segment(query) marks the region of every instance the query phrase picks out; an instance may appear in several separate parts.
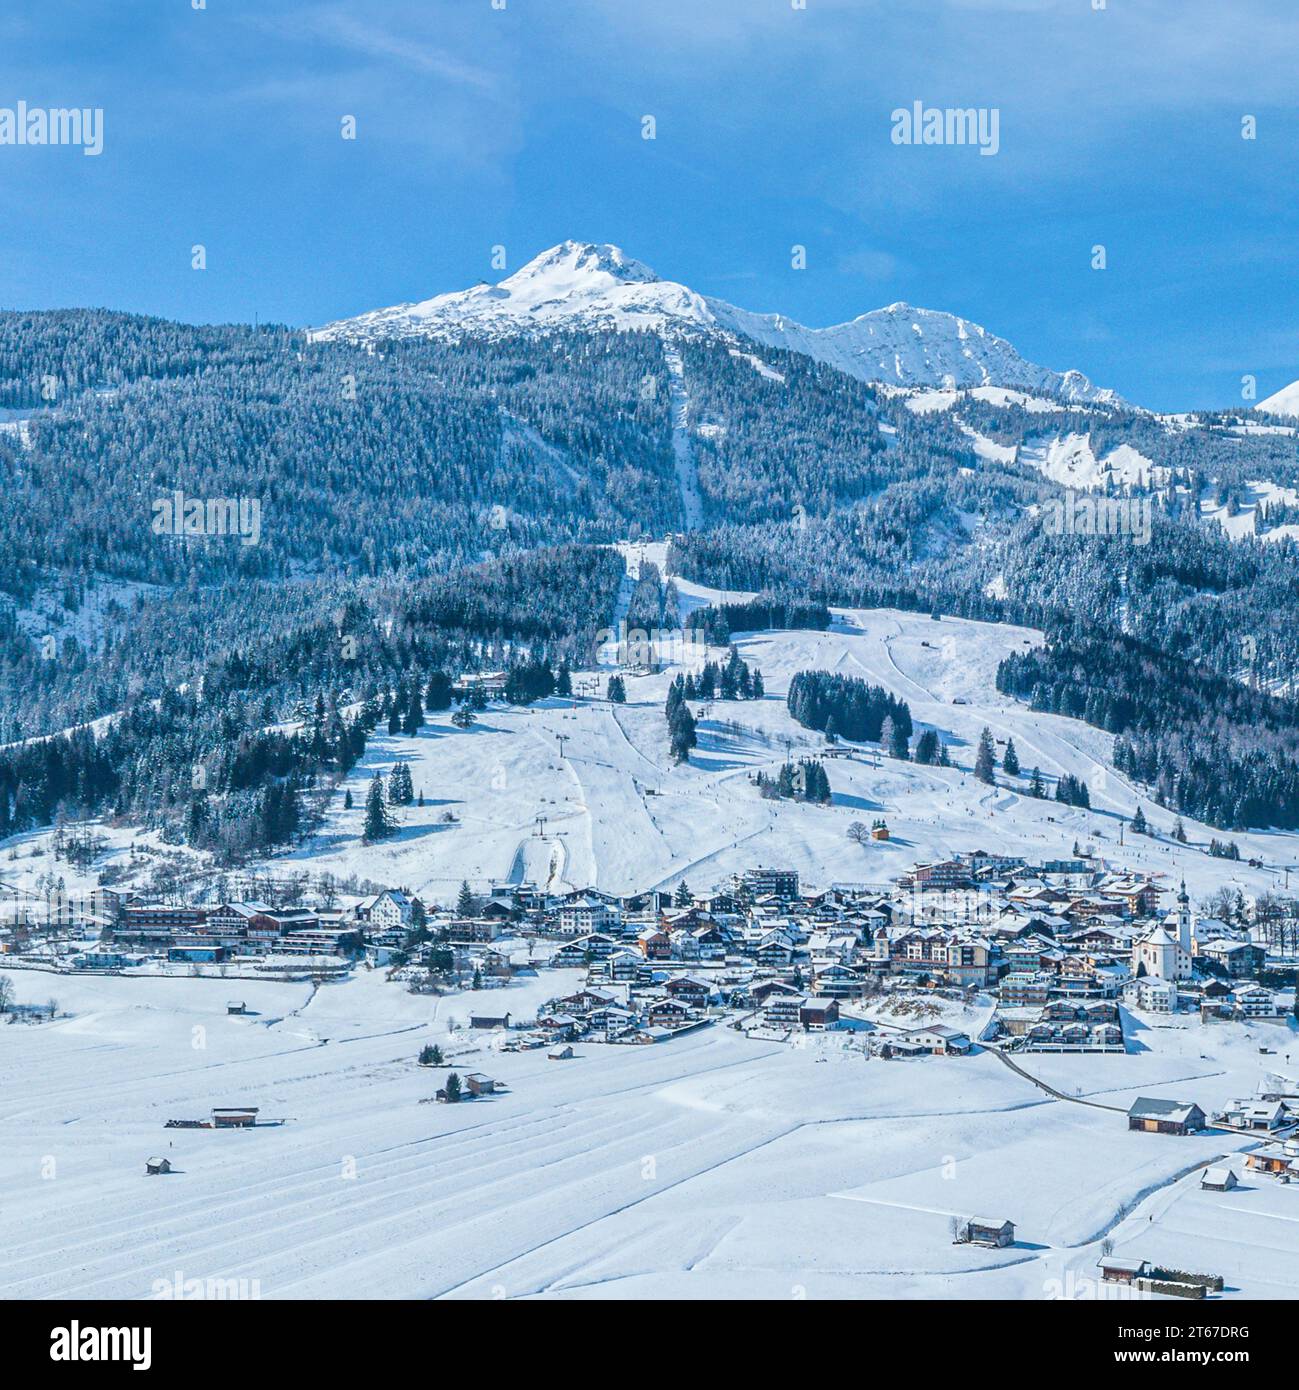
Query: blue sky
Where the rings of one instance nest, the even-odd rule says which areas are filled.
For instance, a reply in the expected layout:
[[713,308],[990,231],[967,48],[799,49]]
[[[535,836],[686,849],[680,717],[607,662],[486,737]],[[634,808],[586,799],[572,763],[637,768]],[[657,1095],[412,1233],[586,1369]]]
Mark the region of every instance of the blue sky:
[[[505,245],[510,270],[564,237],[614,242],[665,276],[746,307],[822,326],[898,300],[959,313],[1010,339],[1026,357],[1056,369],[1075,367],[1139,403],[1166,409],[1239,404],[1243,374],[1257,375],[1260,397],[1299,377],[1299,201],[1294,194],[1299,143],[1299,6],[1280,0],[1058,0],[805,0],[558,0],[315,0],[117,0],[9,0],[0,22],[0,106],[102,106],[106,147],[96,159],[72,149],[0,146],[0,306],[104,305],[187,319],[317,322],[494,278],[490,248]],[[999,109],[1000,151],[893,145],[890,112],[913,103]],[[206,246],[208,269],[190,269],[192,244]],[[807,269],[790,268],[792,245],[807,246]],[[1106,246],[1107,269],[1090,269],[1096,243]],[[341,139],[343,116],[356,117],[357,140]],[[657,139],[641,139],[642,116],[655,116]],[[1257,140],[1240,138],[1245,115],[1257,118]]]

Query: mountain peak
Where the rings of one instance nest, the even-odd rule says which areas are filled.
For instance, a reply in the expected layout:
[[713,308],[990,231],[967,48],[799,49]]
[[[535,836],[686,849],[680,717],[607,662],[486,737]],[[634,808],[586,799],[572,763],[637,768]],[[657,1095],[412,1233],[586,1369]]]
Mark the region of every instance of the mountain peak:
[[999,386],[1027,389],[1078,401],[1114,401],[1114,393],[1096,388],[1079,372],[1058,373],[1025,361],[1009,343],[964,318],[899,302],[828,328],[807,328],[781,314],[754,314],[665,279],[612,244],[566,240],[547,249],[498,282],[375,311],[312,331],[312,339],[369,342],[406,337],[453,339],[468,336],[497,337],[551,331],[650,331],[669,336],[708,331],[802,354],[858,378],[905,388]]
[[649,266],[626,255],[621,248],[611,244],[566,240],[537,255],[519,270],[501,282],[501,286],[562,274],[585,278],[604,276],[621,283],[656,283],[660,278]]

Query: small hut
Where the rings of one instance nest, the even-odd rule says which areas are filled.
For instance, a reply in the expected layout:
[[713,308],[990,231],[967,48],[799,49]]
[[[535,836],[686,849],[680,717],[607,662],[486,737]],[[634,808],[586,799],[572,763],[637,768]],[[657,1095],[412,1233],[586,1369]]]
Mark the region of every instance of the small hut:
[[159,1175],[171,1173],[171,1164],[167,1158],[154,1156],[146,1159],[146,1175]]
[[1002,1248],[1015,1244],[1015,1227],[1012,1221],[993,1218],[972,1217],[962,1223],[958,1243],[971,1243],[998,1248]]

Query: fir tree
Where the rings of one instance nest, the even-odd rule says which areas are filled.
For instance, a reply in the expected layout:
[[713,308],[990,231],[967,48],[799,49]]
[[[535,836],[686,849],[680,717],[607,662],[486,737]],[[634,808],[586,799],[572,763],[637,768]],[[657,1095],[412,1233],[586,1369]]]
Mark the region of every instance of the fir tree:
[[688,762],[689,751],[697,745],[696,722],[683,699],[677,706],[672,715],[669,724],[669,738],[670,750],[677,763]]
[[902,760],[908,760],[910,756],[907,734],[901,724],[895,721],[885,721],[891,724],[887,744],[887,750],[892,757]]
[[363,834],[363,838],[366,843],[373,843],[388,837],[395,828],[384,803],[384,788],[381,776],[377,771],[374,775],[367,793]]
[[458,895],[456,907],[457,914],[461,917],[472,917],[476,907],[476,900],[467,880],[463,880]]
[[994,771],[996,764],[994,739],[990,730],[986,725],[981,732],[974,767],[974,774],[977,779],[988,784],[994,784]]
[[442,711],[450,708],[452,701],[452,682],[446,672],[439,669],[430,674],[425,693],[424,701],[427,711]]
[[408,702],[402,724],[402,731],[408,735],[416,735],[425,722],[425,713],[418,683],[412,679]]
[[1014,744],[1013,738],[1008,738],[1002,764],[1004,772],[1009,776],[1018,776],[1020,772],[1020,764]]

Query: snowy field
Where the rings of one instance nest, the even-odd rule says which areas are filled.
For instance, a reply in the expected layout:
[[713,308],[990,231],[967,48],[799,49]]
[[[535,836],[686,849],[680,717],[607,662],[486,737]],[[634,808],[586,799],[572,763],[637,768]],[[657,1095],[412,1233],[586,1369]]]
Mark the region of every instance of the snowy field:
[[[1192,1168],[1251,1145],[1238,1135],[1171,1138],[1128,1133],[1122,1113],[1051,1099],[986,1052],[969,1058],[868,1061],[831,1036],[796,1047],[751,1040],[718,1026],[651,1047],[578,1045],[573,1061],[549,1062],[544,1051],[504,1054],[458,1027],[482,996],[414,997],[376,971],[328,985],[238,982],[252,1015],[226,1017],[232,983],[211,979],[81,978],[12,971],[20,1001],[59,1000],[57,1021],[0,1027],[0,1297],[154,1297],[173,1280],[242,1280],[261,1297],[1049,1297],[1086,1288],[1107,1235],[1120,1253],[1224,1274],[1230,1295],[1299,1298],[1299,1191],[1249,1178],[1231,1193],[1202,1193]],[[1068,1093],[1122,1107],[1137,1093],[1195,1099],[1207,1110],[1256,1086],[1264,1044],[1299,1055],[1291,1025],[1206,1026],[1190,1022],[1135,1031],[1142,1049],[1127,1057],[1035,1057],[1020,1060]],[[419,1047],[437,1041],[458,1073],[485,1071],[510,1089],[457,1107],[427,1103],[446,1071],[416,1065]],[[163,1121],[246,1103],[285,1123],[245,1132],[165,1130]],[[951,1244],[951,1217],[974,1214],[1016,1221],[1018,1244],[999,1252]],[[576,983],[577,972],[548,972],[489,997],[518,1016]],[[173,1174],[147,1178],[143,1163],[153,1154],[170,1158]]]

